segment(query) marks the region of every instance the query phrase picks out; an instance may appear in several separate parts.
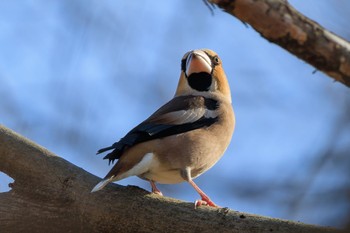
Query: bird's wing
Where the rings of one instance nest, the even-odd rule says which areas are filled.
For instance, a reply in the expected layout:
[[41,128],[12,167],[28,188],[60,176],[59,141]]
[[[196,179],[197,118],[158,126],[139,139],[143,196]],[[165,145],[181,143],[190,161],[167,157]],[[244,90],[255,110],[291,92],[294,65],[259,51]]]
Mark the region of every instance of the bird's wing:
[[179,134],[200,128],[210,126],[218,120],[218,112],[217,114],[218,103],[216,100],[199,96],[179,96],[174,98],[159,109],[147,119],[129,132],[119,141],[113,144],[112,146],[100,149],[98,152],[99,153],[114,149],[111,153],[107,154],[104,158],[112,162],[116,159],[119,159],[125,149],[142,142],[165,137],[172,135]]

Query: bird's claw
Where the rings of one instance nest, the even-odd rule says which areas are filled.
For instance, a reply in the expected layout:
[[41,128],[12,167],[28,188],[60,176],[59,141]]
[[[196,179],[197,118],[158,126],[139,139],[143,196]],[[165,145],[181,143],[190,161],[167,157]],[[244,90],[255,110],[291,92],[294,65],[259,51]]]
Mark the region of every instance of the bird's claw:
[[163,196],[162,192],[158,190],[152,190],[152,193],[160,196]]
[[196,208],[201,206],[202,205],[208,205],[206,201],[200,200],[196,200],[194,204],[194,208],[196,209]]
[[202,206],[202,205],[214,207],[220,207],[218,206],[210,200],[196,200],[194,204],[195,206],[194,208],[196,209],[198,207]]

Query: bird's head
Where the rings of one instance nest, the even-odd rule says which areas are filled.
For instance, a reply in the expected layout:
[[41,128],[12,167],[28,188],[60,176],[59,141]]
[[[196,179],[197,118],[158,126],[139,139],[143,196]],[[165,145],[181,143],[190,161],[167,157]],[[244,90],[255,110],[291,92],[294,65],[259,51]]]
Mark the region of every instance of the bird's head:
[[229,85],[224,71],[222,67],[222,63],[220,58],[214,51],[207,49],[199,49],[187,52],[183,57],[181,61],[181,73],[179,83],[176,92],[174,96],[189,95],[197,93],[205,94],[205,92],[216,93],[221,94],[227,99],[231,102],[231,97]]

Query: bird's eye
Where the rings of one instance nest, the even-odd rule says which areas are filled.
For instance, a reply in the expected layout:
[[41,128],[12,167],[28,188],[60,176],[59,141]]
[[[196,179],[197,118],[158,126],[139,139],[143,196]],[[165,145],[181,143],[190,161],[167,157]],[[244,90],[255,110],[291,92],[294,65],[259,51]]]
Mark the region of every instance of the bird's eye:
[[218,56],[214,56],[213,59],[213,61],[215,65],[219,64],[220,61]]

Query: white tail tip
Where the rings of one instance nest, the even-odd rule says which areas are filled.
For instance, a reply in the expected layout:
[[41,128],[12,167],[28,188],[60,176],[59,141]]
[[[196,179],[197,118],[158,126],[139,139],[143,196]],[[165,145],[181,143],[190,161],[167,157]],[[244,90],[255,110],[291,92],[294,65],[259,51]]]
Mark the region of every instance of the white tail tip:
[[98,183],[91,191],[91,193],[98,191],[102,189],[109,183],[112,181],[113,176],[107,179],[105,179]]

